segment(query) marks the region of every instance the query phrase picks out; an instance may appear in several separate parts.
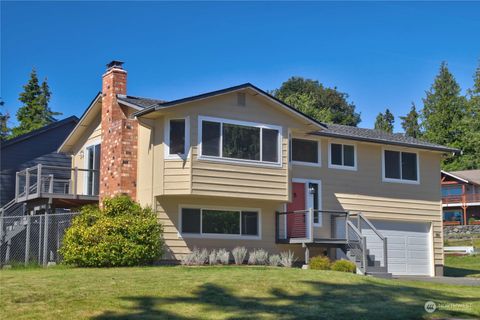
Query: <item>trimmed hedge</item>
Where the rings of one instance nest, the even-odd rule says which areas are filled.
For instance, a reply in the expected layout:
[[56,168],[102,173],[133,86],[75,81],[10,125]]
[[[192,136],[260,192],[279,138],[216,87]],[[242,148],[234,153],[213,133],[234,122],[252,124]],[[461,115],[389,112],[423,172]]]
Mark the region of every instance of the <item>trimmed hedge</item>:
[[331,262],[329,258],[325,256],[317,256],[310,259],[309,264],[310,269],[317,270],[330,270],[331,266]]
[[347,260],[337,260],[332,264],[331,269],[331,270],[345,272],[353,273],[356,272],[356,266],[354,262]]
[[162,227],[158,222],[156,216],[150,208],[143,208],[127,196],[118,196],[113,198],[104,200],[102,210],[97,206],[86,206],[81,209],[81,214],[74,219],[72,225],[66,232],[60,252],[63,257],[64,263],[84,267],[108,267],[146,265],[150,264],[159,259],[163,253]]

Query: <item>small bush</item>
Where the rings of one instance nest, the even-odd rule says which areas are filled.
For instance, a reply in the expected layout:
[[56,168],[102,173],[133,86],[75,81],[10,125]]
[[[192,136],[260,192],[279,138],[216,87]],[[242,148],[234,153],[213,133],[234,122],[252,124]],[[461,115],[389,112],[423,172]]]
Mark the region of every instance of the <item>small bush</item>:
[[281,263],[281,259],[279,255],[270,255],[268,259],[269,265],[272,266],[279,266]]
[[113,198],[104,200],[102,210],[97,206],[84,206],[79,216],[75,217],[71,225],[66,232],[60,252],[65,263],[82,267],[107,267],[145,265],[150,264],[160,258],[163,253],[162,226],[157,222],[157,217],[150,208],[143,208],[127,196],[118,196]]
[[264,265],[267,263],[268,259],[268,254],[265,250],[261,249],[256,249],[252,251],[249,254],[248,264],[253,265]]
[[309,264],[310,269],[317,270],[330,270],[332,264],[329,258],[325,256],[317,256],[310,259]]
[[218,260],[217,259],[217,254],[216,250],[212,250],[209,255],[208,259],[209,265],[216,265]]
[[247,249],[244,247],[236,247],[232,250],[232,254],[236,265],[242,265],[245,259],[247,253]]
[[289,268],[293,266],[293,263],[297,260],[294,258],[294,254],[293,252],[289,250],[288,252],[281,252],[280,255],[280,262],[282,266],[287,267]]
[[331,267],[331,269],[335,271],[348,272],[352,273],[356,272],[356,268],[357,268],[354,262],[347,260],[341,259],[343,260],[338,260],[333,263]]
[[217,261],[224,265],[228,265],[229,264],[230,252],[225,249],[221,249],[217,251]]

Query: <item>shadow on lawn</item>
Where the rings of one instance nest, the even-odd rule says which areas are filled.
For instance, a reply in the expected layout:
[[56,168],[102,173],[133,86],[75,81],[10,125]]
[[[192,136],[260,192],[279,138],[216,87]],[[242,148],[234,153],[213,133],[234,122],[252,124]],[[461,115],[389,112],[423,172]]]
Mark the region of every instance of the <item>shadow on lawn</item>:
[[466,277],[470,275],[479,274],[480,274],[480,271],[471,269],[460,268],[445,266],[444,269],[444,274],[445,276],[456,277]]
[[[192,295],[184,296],[174,296],[167,298],[158,298],[150,296],[124,297],[125,300],[134,302],[135,306],[123,313],[111,312],[106,312],[94,319],[193,319],[210,317],[232,319],[254,319],[266,314],[276,319],[418,319],[428,315],[424,310],[425,302],[431,300],[438,303],[473,304],[476,300],[450,296],[439,290],[429,290],[399,285],[385,285],[380,283],[348,284],[334,284],[318,281],[305,282],[310,285],[310,290],[297,295],[288,292],[281,288],[274,288],[266,295],[259,297],[251,297],[239,296],[231,290],[211,283],[202,284]],[[446,312],[449,317],[474,317],[473,310],[466,308],[462,310],[454,310]],[[185,304],[197,310],[197,314],[182,315],[182,308]],[[174,306],[181,302],[182,306]]]

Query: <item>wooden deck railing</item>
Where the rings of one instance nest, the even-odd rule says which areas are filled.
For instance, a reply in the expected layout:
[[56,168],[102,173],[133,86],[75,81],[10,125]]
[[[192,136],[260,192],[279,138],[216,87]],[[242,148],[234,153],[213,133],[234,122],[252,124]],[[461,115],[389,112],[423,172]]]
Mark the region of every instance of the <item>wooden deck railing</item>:
[[442,199],[442,203],[445,204],[454,204],[471,203],[475,203],[480,202],[480,193],[465,193],[467,194],[459,195],[455,195],[443,196]]

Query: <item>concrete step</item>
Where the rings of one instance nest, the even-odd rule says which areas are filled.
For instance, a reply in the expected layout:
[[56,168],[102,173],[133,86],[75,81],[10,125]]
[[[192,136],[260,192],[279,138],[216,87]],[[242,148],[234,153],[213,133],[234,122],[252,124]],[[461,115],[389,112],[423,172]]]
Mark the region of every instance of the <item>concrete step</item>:
[[375,277],[380,278],[390,279],[392,278],[392,274],[387,272],[368,272],[367,270],[366,275]]
[[386,273],[387,272],[387,268],[379,266],[367,266],[367,272],[382,272]]

